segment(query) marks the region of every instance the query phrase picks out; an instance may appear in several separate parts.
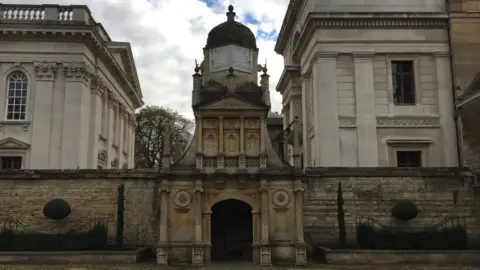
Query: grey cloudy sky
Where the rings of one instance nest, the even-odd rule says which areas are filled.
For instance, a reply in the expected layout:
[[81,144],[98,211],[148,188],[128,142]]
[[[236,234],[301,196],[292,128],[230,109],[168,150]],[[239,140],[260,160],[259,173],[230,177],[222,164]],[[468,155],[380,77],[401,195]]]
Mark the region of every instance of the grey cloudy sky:
[[203,58],[203,48],[210,29],[226,20],[225,12],[228,5],[233,3],[239,21],[245,23],[257,36],[257,45],[260,50],[259,63],[263,63],[264,59],[268,59],[268,66],[271,77],[271,89],[272,111],[281,111],[281,97],[274,89],[283,69],[283,58],[273,51],[276,37],[280,29],[289,0],[7,0],[2,3],[29,4],[75,4],[88,5],[96,21],[103,24],[112,39],[119,41],[126,41],[131,43],[144,96],[144,100],[147,105],[156,105],[169,107],[188,117],[192,117],[191,98],[192,77],[195,58],[200,62]]

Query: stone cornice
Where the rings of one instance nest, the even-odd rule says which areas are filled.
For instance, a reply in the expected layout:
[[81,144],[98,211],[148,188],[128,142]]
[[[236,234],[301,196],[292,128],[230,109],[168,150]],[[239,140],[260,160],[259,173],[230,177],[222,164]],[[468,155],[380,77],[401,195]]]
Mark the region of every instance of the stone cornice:
[[409,128],[414,127],[419,128],[417,127],[430,128],[440,128],[440,121],[439,117],[423,116],[396,116],[394,117],[376,117],[377,124],[377,128]]
[[139,86],[135,87],[117,62],[109,49],[105,46],[105,42],[94,25],[83,24],[51,24],[46,22],[42,24],[5,24],[7,23],[0,24],[0,34],[3,40],[17,40],[21,38],[28,40],[36,40],[49,41],[53,39],[56,41],[73,41],[82,42],[97,56],[102,60],[109,71],[120,80],[122,84],[129,88],[124,91],[138,108],[144,104],[141,98],[141,91]]
[[[231,175],[219,173],[211,175],[195,170],[187,168],[183,169],[179,168],[172,173],[163,173],[158,171],[158,169],[134,169],[130,170],[120,169],[105,169],[101,170],[89,169],[53,170],[6,170],[0,171],[2,175],[2,180],[21,180],[42,181],[46,179],[59,180],[59,179],[70,180],[87,179],[110,180],[126,179],[131,180],[147,180],[158,181],[158,179],[164,179],[192,177],[195,178],[201,177],[202,181],[211,181],[216,179],[216,177],[232,177]],[[303,177],[305,182],[316,180],[309,178],[324,177],[418,177],[449,178],[453,181],[472,177],[473,175],[469,168],[412,168],[378,167],[370,168],[360,167],[307,167],[304,173],[291,170],[265,169],[253,174],[246,173],[236,175],[267,179],[278,175],[289,177]]]
[[293,28],[297,20],[298,14],[300,12],[300,8],[302,4],[306,0],[291,0],[289,4],[280,30],[274,50],[279,54],[284,55],[284,50],[291,34]]
[[46,81],[54,81],[57,75],[58,67],[58,63],[56,62],[48,62],[44,61],[42,62],[34,62],[34,68],[37,80]]
[[298,65],[286,65],[284,69],[278,82],[276,87],[276,91],[281,93],[282,95],[284,91],[287,83],[290,81],[293,76],[297,76],[300,77],[300,66]]
[[308,16],[303,30],[300,35],[299,40],[294,46],[293,51],[294,56],[301,56],[309,44],[301,41],[313,35],[316,29],[448,29],[448,15],[444,14],[401,13],[395,14],[375,13],[377,14],[360,13],[346,14],[340,13],[336,14],[324,13],[326,14],[313,13]]

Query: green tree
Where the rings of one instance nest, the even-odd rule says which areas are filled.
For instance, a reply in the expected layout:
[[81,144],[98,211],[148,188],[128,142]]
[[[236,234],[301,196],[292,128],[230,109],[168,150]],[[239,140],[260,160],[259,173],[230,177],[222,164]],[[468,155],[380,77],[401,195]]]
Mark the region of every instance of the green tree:
[[137,123],[135,141],[135,168],[151,168],[160,167],[163,155],[164,143],[163,137],[167,126],[170,128],[171,146],[171,155],[174,159],[180,157],[183,152],[187,149],[192,137],[192,131],[194,127],[193,121],[184,117],[177,112],[166,108],[155,106],[148,106],[139,110],[136,114],[136,121]]

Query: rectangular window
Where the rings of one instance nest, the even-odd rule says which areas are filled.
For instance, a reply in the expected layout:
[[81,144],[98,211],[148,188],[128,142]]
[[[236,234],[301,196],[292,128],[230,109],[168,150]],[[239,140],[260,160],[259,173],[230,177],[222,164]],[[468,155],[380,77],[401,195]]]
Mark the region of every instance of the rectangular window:
[[392,77],[393,87],[394,103],[397,105],[415,105],[415,89],[414,66],[414,61],[392,61]]
[[397,166],[400,167],[422,167],[422,152],[420,151],[398,151],[396,152],[397,160]]
[[22,157],[14,156],[16,157],[11,157],[3,156],[5,157],[0,157],[0,169],[21,169],[22,165]]

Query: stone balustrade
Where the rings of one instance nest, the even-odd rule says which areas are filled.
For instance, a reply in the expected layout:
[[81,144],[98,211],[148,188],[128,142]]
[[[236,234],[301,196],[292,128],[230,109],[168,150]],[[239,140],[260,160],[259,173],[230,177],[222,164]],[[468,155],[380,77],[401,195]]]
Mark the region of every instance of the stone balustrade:
[[30,5],[8,4],[0,4],[0,22],[23,23],[59,23],[57,24],[65,23],[69,23],[73,22],[94,25],[96,24],[91,15],[91,13],[87,6],[77,5],[63,6],[65,5]]

